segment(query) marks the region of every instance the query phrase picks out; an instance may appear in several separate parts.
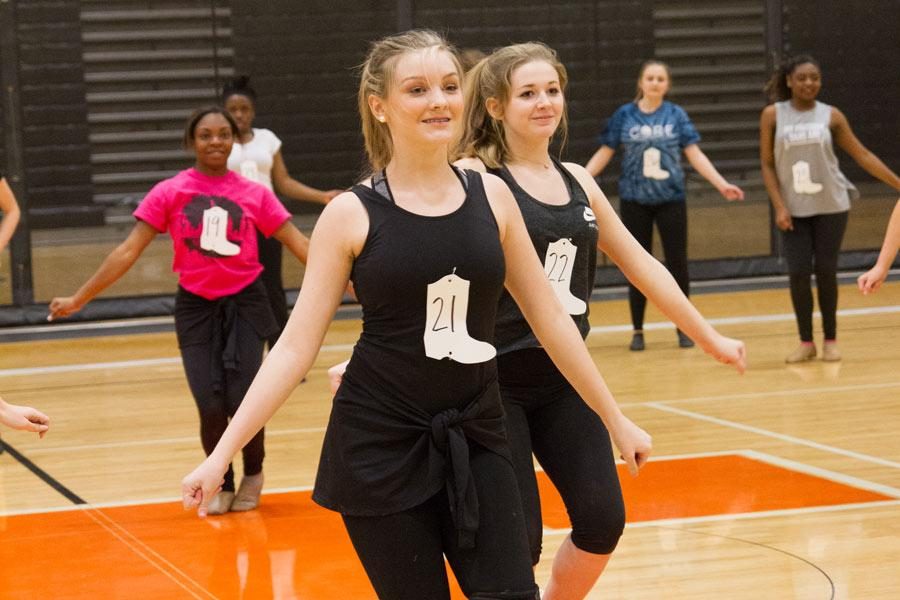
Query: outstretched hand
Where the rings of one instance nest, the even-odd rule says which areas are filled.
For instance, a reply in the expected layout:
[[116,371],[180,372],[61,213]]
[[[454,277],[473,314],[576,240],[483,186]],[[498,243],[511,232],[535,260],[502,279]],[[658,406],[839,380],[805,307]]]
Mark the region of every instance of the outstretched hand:
[[38,433],[40,438],[43,438],[50,426],[50,420],[48,416],[32,407],[9,404],[0,399],[0,423],[1,423],[13,429]]
[[208,506],[213,497],[220,491],[224,482],[224,475],[227,468],[213,465],[208,457],[204,462],[182,480],[182,494],[183,506],[185,510],[197,509],[197,513],[200,518],[205,518],[208,513]]
[[721,363],[733,365],[740,375],[745,372],[747,365],[747,357],[745,344],[742,341],[717,334],[710,346],[704,348],[705,352]]
[[83,307],[77,304],[73,296],[68,297],[56,297],[51,300],[49,307],[49,314],[47,318],[48,321],[52,321],[59,318],[65,318],[78,311]]

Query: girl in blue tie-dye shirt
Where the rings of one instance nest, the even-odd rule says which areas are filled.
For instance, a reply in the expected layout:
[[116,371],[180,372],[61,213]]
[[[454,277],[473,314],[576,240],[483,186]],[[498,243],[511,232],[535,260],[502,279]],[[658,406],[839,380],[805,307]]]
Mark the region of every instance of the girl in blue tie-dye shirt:
[[[685,202],[685,177],[680,161],[680,152],[684,153],[693,168],[712,184],[728,200],[743,200],[743,191],[723,178],[698,146],[700,136],[683,108],[664,99],[671,85],[668,66],[658,61],[648,61],[643,64],[639,74],[636,99],[620,107],[609,121],[601,136],[601,146],[585,167],[594,177],[602,172],[612,158],[617,147],[623,147],[622,166],[619,187],[622,220],[630,232],[650,252],[652,248],[652,235],[654,221],[659,229],[666,265],[686,295],[690,292],[687,256],[687,214]],[[635,351],[644,350],[643,327],[646,298],[638,289],[629,285],[629,301],[634,332],[630,348]],[[679,345],[683,347],[694,346],[689,337],[678,331]]]

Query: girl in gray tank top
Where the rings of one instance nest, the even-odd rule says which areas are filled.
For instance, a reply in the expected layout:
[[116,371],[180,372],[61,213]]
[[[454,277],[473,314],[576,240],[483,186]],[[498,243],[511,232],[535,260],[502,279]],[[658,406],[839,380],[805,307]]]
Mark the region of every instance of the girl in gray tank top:
[[816,285],[824,332],[822,360],[839,361],[841,356],[836,344],[837,266],[841,243],[846,226],[851,197],[856,198],[859,193],[840,170],[833,146],[834,141],[869,173],[899,191],[900,178],[859,142],[842,112],[835,107],[816,101],[822,85],[819,64],[810,56],[802,55],[786,60],[771,78],[766,88],[773,102],[763,110],[760,123],[760,149],[763,177],[781,234],[789,272],[791,297],[799,330],[800,345],[785,358],[787,363],[807,361],[818,356],[813,340],[811,274],[816,274]]

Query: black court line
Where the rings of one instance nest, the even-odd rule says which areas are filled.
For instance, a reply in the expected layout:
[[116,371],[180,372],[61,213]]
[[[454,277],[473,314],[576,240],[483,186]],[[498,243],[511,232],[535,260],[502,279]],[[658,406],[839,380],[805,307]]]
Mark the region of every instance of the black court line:
[[742,543],[777,552],[804,563],[808,565],[820,573],[826,580],[829,588],[826,600],[834,600],[836,593],[836,586],[832,577],[824,569],[814,562],[799,555],[768,544],[733,536],[700,531],[688,528],[683,529],[676,527],[660,526],[661,529],[666,529],[676,531],[691,533],[700,536],[704,536],[718,538]]
[[79,505],[87,504],[87,502],[58,481],[2,439],[0,437],[0,452],[6,451],[15,459],[39,478],[74,504]]

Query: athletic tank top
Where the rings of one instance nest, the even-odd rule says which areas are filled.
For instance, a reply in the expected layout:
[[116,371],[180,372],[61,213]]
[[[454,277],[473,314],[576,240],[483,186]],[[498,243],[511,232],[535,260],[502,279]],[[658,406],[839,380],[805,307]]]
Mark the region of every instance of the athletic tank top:
[[456,172],[466,189],[466,197],[459,209],[442,216],[423,216],[406,211],[392,201],[387,180],[373,176],[373,188],[355,185],[352,189],[368,212],[369,229],[364,248],[353,264],[351,278],[363,312],[363,327],[335,398],[324,441],[313,499],[323,506],[350,515],[388,515],[421,504],[446,486],[451,499],[451,512],[459,527],[472,533],[477,524],[477,502],[468,472],[468,442],[474,442],[509,458],[498,391],[493,337],[497,305],[505,279],[505,263],[496,223],[478,172]]
[[[563,205],[547,204],[533,197],[520,186],[505,166],[489,171],[503,179],[513,193],[524,219],[525,224],[539,257],[544,265],[544,271],[560,302],[573,318],[584,338],[590,329],[588,304],[595,278],[598,227],[586,193],[572,174],[558,160],[553,159],[554,165],[564,179],[570,201]],[[527,348],[540,347],[540,344],[511,295],[504,288],[498,310],[495,343],[500,354]]]
[[774,144],[775,166],[786,207],[792,216],[799,217],[844,212],[850,209],[850,199],[858,197],[857,190],[841,171],[834,151],[830,125],[832,106],[817,101],[811,111],[797,111],[788,100],[775,103],[776,117],[776,128]]

